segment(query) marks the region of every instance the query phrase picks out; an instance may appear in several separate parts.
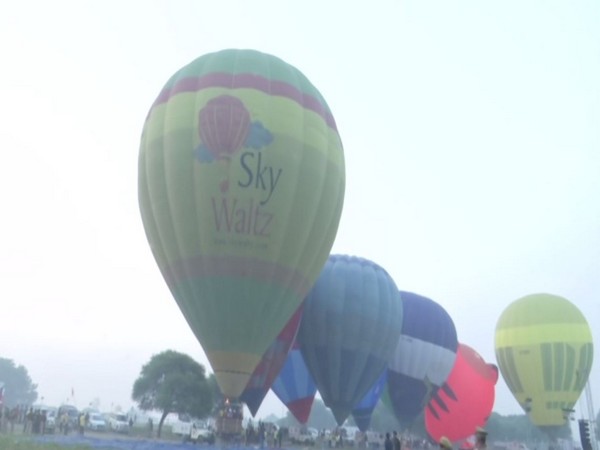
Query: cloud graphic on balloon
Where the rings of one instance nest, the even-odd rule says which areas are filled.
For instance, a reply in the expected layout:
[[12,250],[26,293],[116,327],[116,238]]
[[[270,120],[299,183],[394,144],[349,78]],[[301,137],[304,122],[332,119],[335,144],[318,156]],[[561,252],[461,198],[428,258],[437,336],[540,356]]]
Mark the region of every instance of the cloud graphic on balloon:
[[194,149],[194,157],[201,163],[209,163],[215,160],[214,156],[208,149],[205,145],[201,144],[199,146]]
[[264,127],[262,123],[257,121],[250,123],[250,127],[244,146],[251,148],[255,150],[259,150],[263,147],[267,146],[273,141],[273,137],[270,131]]

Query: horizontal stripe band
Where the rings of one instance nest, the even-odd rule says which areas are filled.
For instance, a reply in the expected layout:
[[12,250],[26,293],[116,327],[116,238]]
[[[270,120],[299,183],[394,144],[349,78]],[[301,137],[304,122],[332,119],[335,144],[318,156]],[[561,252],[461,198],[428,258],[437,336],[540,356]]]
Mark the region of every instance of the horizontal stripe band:
[[330,128],[337,131],[337,127],[332,114],[318,99],[302,92],[296,87],[281,81],[271,80],[262,76],[248,73],[236,74],[218,72],[196,77],[186,77],[179,80],[172,86],[163,90],[153,104],[148,115],[149,116],[154,108],[159,105],[167,102],[174,96],[181,93],[197,92],[203,89],[218,87],[231,89],[248,88],[257,90],[273,96],[281,96],[293,100],[304,108],[311,110],[321,116]]
[[221,277],[231,277],[235,278],[246,277],[269,283],[277,282],[303,299],[311,286],[307,278],[299,271],[275,263],[264,261],[254,257],[232,256],[198,256],[184,260],[180,260],[169,265],[163,272],[165,279],[170,286],[175,286],[183,281],[196,278]]

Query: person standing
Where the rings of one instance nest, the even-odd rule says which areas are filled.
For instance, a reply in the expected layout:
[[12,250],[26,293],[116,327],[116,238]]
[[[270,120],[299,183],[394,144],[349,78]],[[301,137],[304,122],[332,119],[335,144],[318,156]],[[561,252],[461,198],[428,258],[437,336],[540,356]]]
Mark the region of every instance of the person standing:
[[486,450],[487,448],[487,431],[481,427],[477,427],[476,430],[475,436],[476,440],[474,448],[478,450]]
[[440,438],[439,445],[440,449],[443,450],[452,450],[452,444],[450,440],[447,437],[443,436]]
[[388,431],[385,436],[384,445],[384,450],[393,450],[393,443],[390,437],[390,433]]
[[398,436],[398,435],[397,431],[393,431],[393,436],[392,440],[393,446],[393,450],[401,450],[401,442]]
[[85,431],[86,421],[86,416],[84,413],[80,413],[79,417],[78,418],[79,434],[83,436]]
[[148,421],[148,435],[151,439],[153,435],[153,422],[152,418],[149,418]]

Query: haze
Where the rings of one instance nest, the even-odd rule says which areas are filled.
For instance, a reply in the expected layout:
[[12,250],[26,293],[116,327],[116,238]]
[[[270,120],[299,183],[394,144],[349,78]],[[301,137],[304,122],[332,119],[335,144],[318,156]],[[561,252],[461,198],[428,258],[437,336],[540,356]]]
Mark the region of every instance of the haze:
[[[428,296],[444,306],[454,319],[460,341],[475,348],[488,362],[495,362],[493,342],[496,319],[510,302],[529,293],[546,292],[563,296],[575,303],[589,320],[596,343],[600,337],[600,201],[600,3],[593,1],[464,1],[292,2],[268,1],[140,1],[52,1],[10,2],[0,7],[1,70],[0,79],[2,157],[0,187],[3,214],[0,237],[0,355],[26,367],[45,403],[58,404],[69,399],[82,408],[98,397],[102,409],[131,406],[130,389],[143,364],[154,354],[166,349],[182,350],[207,366],[207,360],[164,283],[147,244],[137,204],[137,161],[140,132],[148,109],[170,74],[199,55],[225,48],[254,48],[280,57],[299,68],[323,94],[333,111],[346,150],[347,186],[344,210],[333,252],[365,256],[387,269],[401,289]],[[522,412],[501,378],[494,410],[502,414]],[[270,393],[258,415],[283,414],[284,406]],[[600,371],[596,361],[590,378],[595,398],[600,402]]]

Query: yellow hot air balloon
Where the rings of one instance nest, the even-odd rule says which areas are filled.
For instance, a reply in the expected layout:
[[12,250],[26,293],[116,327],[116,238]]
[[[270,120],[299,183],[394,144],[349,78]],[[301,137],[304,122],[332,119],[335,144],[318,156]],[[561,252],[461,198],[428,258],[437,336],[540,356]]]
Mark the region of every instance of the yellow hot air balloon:
[[586,383],[592,366],[593,356],[593,342],[590,328],[585,318],[578,308],[564,298],[548,294],[534,294],[522,298],[509,305],[499,318],[495,333],[495,349],[497,361],[502,375],[512,393],[535,425],[544,429],[561,426],[566,423],[566,411],[571,410],[577,401]]

